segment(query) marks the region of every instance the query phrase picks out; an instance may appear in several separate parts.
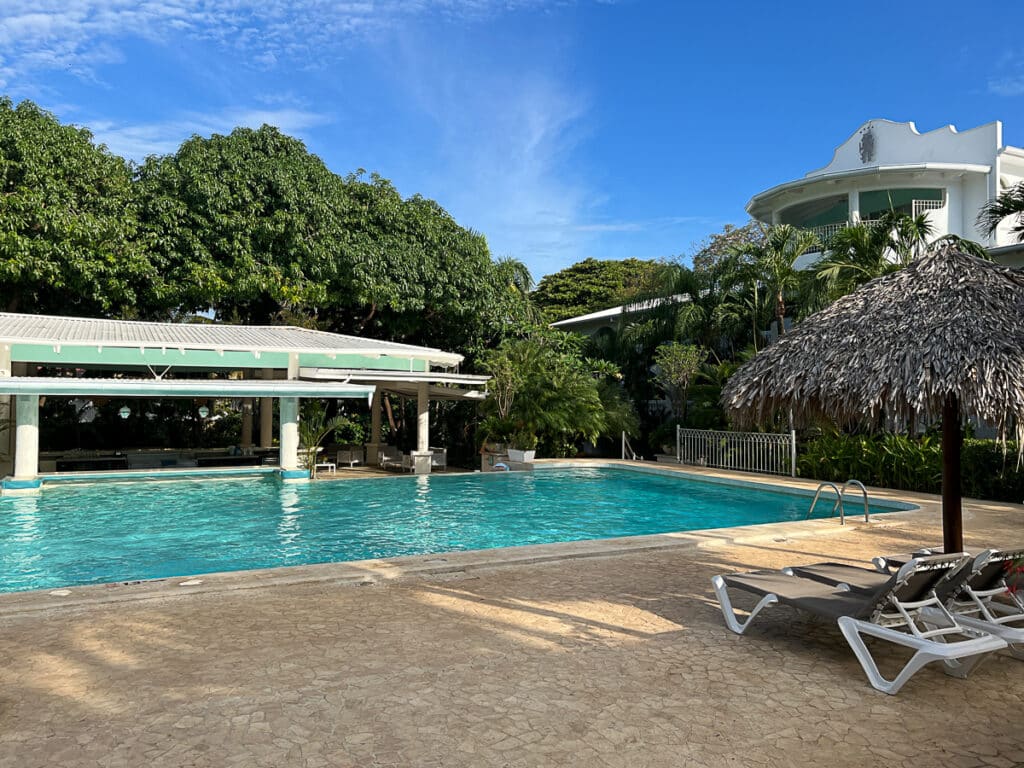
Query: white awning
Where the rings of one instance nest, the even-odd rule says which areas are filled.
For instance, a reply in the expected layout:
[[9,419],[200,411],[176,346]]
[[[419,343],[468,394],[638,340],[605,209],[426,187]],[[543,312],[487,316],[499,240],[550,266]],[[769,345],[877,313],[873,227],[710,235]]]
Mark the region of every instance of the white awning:
[[443,384],[471,386],[483,386],[492,378],[489,376],[433,371],[416,372],[358,369],[343,369],[312,367],[299,367],[299,378],[318,381],[345,380],[360,383],[395,382]]
[[227,379],[145,379],[62,377],[0,377],[0,395],[34,394],[52,396],[113,396],[142,397],[156,396],[169,397],[228,397],[232,398],[253,397],[349,398],[370,398],[376,390],[376,386],[346,382],[319,382],[295,380]]
[[426,383],[428,387],[428,399],[433,400],[467,400],[480,401],[487,398],[486,392],[473,389],[464,389],[459,387],[466,386],[470,387],[483,386],[492,378],[490,376],[431,371],[418,372],[320,368],[314,367],[300,367],[299,372],[300,377],[317,381],[325,381],[342,379],[375,386],[383,392],[393,393],[406,398],[416,399],[419,385]]

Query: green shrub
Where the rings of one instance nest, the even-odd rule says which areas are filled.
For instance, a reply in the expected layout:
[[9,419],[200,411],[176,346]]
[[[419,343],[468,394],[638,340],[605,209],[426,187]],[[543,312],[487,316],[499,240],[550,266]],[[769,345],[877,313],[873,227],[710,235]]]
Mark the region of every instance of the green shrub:
[[[941,442],[935,435],[926,435],[916,439],[894,434],[872,435],[851,435],[830,433],[821,435],[801,444],[798,459],[798,474],[803,477],[836,482],[857,479],[869,485],[936,494],[941,491],[942,460]],[[1024,471],[1018,468],[1016,443],[1007,443],[1005,453],[1001,443],[991,440],[965,439],[961,459],[963,492],[966,497],[1019,502],[1024,496]]]

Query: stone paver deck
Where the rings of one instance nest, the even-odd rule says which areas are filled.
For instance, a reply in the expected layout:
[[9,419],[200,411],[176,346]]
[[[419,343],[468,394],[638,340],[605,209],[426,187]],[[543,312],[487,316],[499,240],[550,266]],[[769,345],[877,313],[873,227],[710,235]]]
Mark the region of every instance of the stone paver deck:
[[[777,526],[740,538],[686,542],[677,547],[452,573],[421,574],[365,586],[320,580],[61,607],[0,597],[0,767],[73,766],[303,766],[509,766],[865,766],[1012,766],[1024,764],[1024,663],[1002,656],[987,661],[965,682],[926,667],[894,698],[872,689],[834,626],[778,608],[743,638],[726,631],[708,580],[721,571],[837,559],[855,561],[940,540],[937,517],[932,508],[842,530],[834,523],[788,530]],[[966,523],[969,545],[1019,543],[1024,537],[1021,507],[973,504]]]

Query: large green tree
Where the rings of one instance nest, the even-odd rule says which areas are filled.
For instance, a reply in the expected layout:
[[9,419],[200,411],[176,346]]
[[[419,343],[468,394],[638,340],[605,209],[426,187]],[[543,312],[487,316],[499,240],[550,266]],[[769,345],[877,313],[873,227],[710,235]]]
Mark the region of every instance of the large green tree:
[[144,223],[173,283],[178,287],[181,308],[189,312],[214,308],[218,318],[267,324],[283,313],[316,315],[316,309],[328,303],[328,285],[340,278],[333,252],[341,239],[340,214],[347,201],[344,182],[330,171],[298,141],[266,125],[258,130],[239,128],[227,136],[192,137],[173,155],[149,158],[139,171]]
[[543,277],[532,295],[532,299],[549,323],[627,303],[641,293],[650,289],[652,280],[659,268],[659,263],[631,258],[623,260],[601,260],[589,258],[557,272]]
[[54,116],[26,100],[15,107],[10,99],[0,97],[0,306],[9,311],[129,317],[151,314],[170,300],[158,263],[151,260],[145,238],[139,237],[136,196],[129,164],[96,144],[87,130],[60,123]]
[[192,137],[173,155],[149,159],[139,171],[144,221],[188,310],[215,309],[218,318],[260,323],[294,322],[331,330],[474,351],[498,340],[503,323],[528,316],[529,273],[514,262],[494,263],[483,236],[459,225],[440,205],[419,195],[404,199],[390,182],[376,175],[353,174],[343,178],[333,173],[299,141],[265,125],[257,130],[238,128],[228,136]]

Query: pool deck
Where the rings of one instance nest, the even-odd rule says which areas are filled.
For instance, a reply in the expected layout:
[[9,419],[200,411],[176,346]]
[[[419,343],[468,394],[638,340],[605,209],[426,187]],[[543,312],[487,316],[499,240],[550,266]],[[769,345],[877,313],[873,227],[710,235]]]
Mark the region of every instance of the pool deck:
[[[877,492],[876,496],[913,501],[921,509],[861,519],[781,523],[720,530],[205,576],[105,587],[0,595],[0,768],[47,766],[360,766],[818,766],[1018,766],[1024,764],[1024,664],[1004,655],[991,659],[963,682],[926,667],[894,698],[873,691],[835,627],[777,608],[744,638],[727,632],[708,582],[718,572],[829,560],[864,563],[871,556],[937,542],[941,537],[937,498],[927,495]],[[1012,545],[1024,542],[1024,506],[966,501],[967,545]],[[751,480],[751,476],[685,468],[687,472]],[[813,490],[815,482],[755,478]]]

